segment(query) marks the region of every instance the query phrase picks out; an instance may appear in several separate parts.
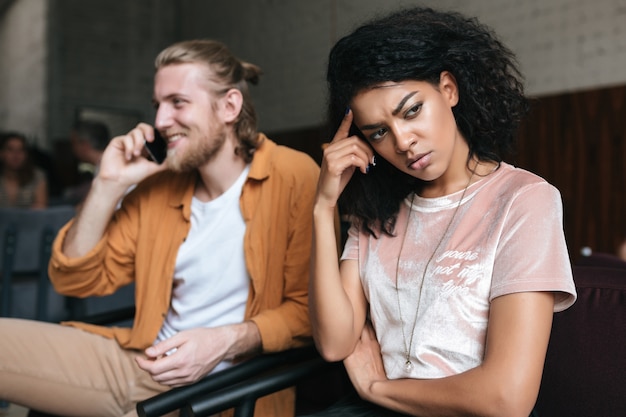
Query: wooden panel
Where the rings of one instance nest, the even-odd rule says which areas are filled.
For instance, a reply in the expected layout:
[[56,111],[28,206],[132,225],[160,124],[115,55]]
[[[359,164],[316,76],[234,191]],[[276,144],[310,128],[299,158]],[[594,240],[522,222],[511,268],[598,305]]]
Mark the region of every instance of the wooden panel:
[[553,184],[561,191],[564,205],[564,227],[572,259],[577,260],[581,247],[588,246],[594,251],[614,253],[620,241],[626,237],[626,172],[624,165],[626,158],[626,86],[537,98],[534,102],[530,115],[520,130],[518,152],[510,161],[540,175]]

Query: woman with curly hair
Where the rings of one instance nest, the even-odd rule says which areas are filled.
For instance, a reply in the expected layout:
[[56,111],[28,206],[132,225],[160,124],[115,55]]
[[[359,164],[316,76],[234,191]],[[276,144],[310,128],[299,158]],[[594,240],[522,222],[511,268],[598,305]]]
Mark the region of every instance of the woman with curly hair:
[[[314,211],[313,273],[310,285],[310,311],[316,344],[324,359],[343,362],[359,397],[349,398],[319,415],[356,416],[529,416],[537,399],[553,314],[570,306],[576,297],[562,225],[562,204],[559,191],[540,177],[504,162],[528,107],[515,57],[488,27],[459,13],[412,7],[370,22],[340,40],[330,52],[327,76],[330,95],[330,115],[337,132],[325,150]],[[353,222],[340,260],[334,241],[333,213],[338,205]]]
[[17,132],[0,133],[0,207],[34,208],[46,208],[48,199],[47,182],[44,172],[34,165],[29,154],[28,144],[25,136]]

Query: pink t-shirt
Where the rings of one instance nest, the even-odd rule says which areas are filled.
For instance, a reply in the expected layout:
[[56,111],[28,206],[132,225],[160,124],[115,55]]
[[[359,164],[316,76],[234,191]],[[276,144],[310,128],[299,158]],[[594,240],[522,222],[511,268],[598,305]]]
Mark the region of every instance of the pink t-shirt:
[[[559,191],[541,178],[527,171],[502,163],[499,169],[471,185],[467,190],[446,235],[442,237],[456,209],[463,191],[437,198],[408,197],[401,206],[396,225],[396,238],[382,234],[378,239],[352,228],[341,259],[358,259],[362,285],[370,306],[370,317],[381,347],[386,373],[389,378],[437,378],[460,373],[479,365],[483,360],[490,304],[492,299],[506,294],[529,291],[555,291],[555,311],[565,310],[576,300],[576,294],[562,224],[562,203]],[[411,357],[413,371],[404,371],[405,351],[412,335]],[[441,239],[440,245],[429,264],[423,285],[424,268]],[[398,292],[395,284],[398,264]],[[407,228],[407,216],[410,212],[410,220]],[[399,263],[397,257],[402,247]]]

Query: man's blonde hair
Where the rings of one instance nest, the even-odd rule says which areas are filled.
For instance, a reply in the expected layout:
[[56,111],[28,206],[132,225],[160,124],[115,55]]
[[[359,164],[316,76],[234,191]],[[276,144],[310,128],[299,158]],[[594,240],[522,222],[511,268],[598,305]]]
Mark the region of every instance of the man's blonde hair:
[[215,94],[223,94],[233,88],[239,90],[243,97],[242,109],[234,125],[235,133],[239,141],[238,154],[247,162],[251,161],[254,152],[258,145],[257,116],[249,93],[248,82],[256,85],[262,72],[258,66],[238,59],[231,53],[223,43],[213,40],[190,40],[176,43],[161,51],[154,61],[156,70],[169,65],[185,63],[201,63],[206,65],[210,71],[207,72],[209,80],[224,87]]

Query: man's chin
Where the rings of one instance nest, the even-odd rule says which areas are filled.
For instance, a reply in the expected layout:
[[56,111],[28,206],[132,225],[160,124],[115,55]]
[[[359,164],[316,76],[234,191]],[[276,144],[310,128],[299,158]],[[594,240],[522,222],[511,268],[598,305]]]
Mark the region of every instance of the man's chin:
[[186,173],[194,171],[199,167],[195,164],[189,161],[181,160],[173,156],[172,158],[168,155],[164,162],[169,170],[178,173]]

